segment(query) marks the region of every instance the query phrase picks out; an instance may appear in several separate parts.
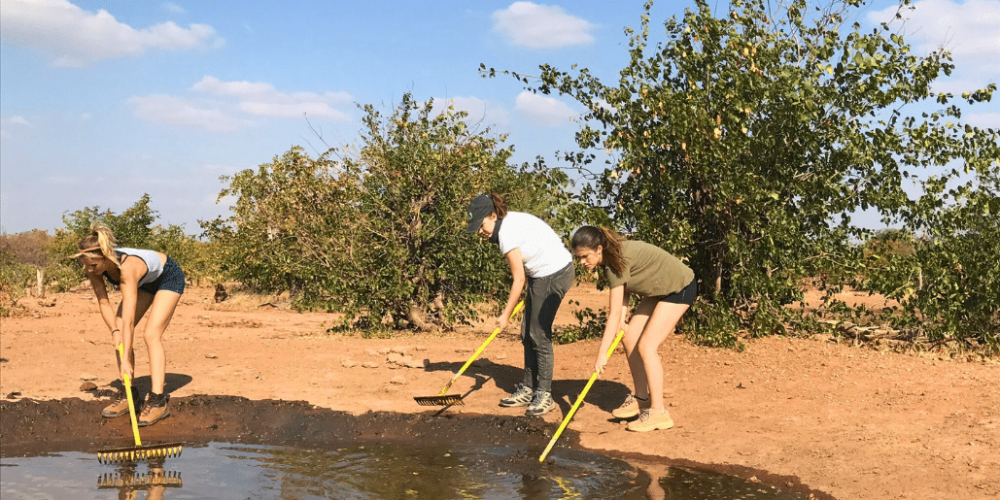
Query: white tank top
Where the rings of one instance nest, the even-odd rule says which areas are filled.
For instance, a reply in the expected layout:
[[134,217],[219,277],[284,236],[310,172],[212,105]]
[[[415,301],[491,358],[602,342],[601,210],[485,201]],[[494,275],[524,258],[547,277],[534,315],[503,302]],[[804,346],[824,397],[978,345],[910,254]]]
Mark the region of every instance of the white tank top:
[[116,248],[115,250],[120,253],[141,258],[147,266],[147,273],[139,280],[138,285],[141,286],[155,281],[163,273],[163,263],[156,252],[152,250],[128,248]]

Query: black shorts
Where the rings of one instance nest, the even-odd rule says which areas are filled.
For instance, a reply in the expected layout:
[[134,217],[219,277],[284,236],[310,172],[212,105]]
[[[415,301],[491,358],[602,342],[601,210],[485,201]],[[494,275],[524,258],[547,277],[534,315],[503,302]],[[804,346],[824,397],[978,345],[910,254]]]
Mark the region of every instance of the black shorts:
[[160,290],[167,290],[182,294],[185,288],[185,276],[181,268],[172,258],[168,257],[162,273],[157,279],[152,282],[140,286],[139,289],[148,293],[154,295]]
[[697,280],[692,278],[692,281],[684,288],[681,291],[658,298],[660,302],[666,302],[671,303],[692,305],[697,296]]

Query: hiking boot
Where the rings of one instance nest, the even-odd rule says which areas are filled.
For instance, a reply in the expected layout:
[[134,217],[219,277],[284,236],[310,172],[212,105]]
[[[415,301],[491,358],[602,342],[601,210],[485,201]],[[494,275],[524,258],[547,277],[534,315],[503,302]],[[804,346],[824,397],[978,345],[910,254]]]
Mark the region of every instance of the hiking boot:
[[637,398],[630,394],[620,406],[612,411],[612,416],[617,419],[621,420],[634,418],[640,415],[641,411],[650,407],[650,401],[648,398],[644,400]]
[[[102,416],[106,418],[114,418],[125,415],[129,413],[128,398],[124,389],[118,391],[117,395],[110,405],[106,406],[102,411]],[[133,401],[139,402],[135,396],[135,392],[133,389]]]
[[533,390],[530,388],[522,384],[517,384],[514,391],[506,397],[500,400],[499,405],[502,407],[519,407],[528,406],[532,401]]
[[556,406],[551,396],[551,393],[547,391],[535,391],[532,400],[525,413],[526,416],[541,416],[553,410]]
[[643,432],[655,430],[663,430],[671,428],[674,424],[667,409],[661,412],[648,409],[642,411],[638,419],[629,423],[627,427],[628,431]]
[[167,404],[169,398],[169,394],[156,394],[151,392],[147,396],[142,412],[138,418],[137,426],[148,426],[153,424],[169,415],[169,410]]

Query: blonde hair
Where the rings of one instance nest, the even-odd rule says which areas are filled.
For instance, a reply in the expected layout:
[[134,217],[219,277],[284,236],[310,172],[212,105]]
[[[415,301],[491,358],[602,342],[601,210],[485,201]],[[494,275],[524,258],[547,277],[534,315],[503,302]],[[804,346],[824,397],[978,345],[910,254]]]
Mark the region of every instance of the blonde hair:
[[70,257],[73,258],[79,258],[84,256],[104,258],[111,262],[114,267],[121,267],[115,249],[116,241],[111,230],[106,224],[98,220],[91,222],[90,233],[80,240],[78,244],[78,252]]

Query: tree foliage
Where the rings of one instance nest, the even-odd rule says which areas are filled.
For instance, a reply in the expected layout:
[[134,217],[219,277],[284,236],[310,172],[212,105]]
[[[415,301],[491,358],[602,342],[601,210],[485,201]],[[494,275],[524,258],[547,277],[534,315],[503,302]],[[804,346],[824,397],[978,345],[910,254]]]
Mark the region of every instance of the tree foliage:
[[112,230],[119,247],[143,248],[162,252],[175,260],[181,267],[189,280],[199,281],[204,278],[214,278],[218,273],[215,262],[211,257],[212,247],[185,233],[182,226],[170,224],[165,227],[155,223],[158,218],[158,212],[152,209],[150,196],[144,193],[134,204],[118,214],[98,206],[88,207],[63,214],[64,227],[57,230],[49,251],[53,259],[74,267],[77,282],[84,277],[82,269],[74,262],[66,262],[67,257],[77,252],[77,246],[80,240],[89,233],[92,221],[101,220]]
[[[694,8],[663,23],[663,39],[654,43],[650,36],[652,2],[646,3],[639,30],[628,29],[630,63],[620,71],[618,81],[607,85],[585,69],[566,72],[544,64],[535,78],[507,71],[537,93],[566,93],[589,109],[576,140],[583,151],[566,156],[582,169],[592,169],[599,148],[612,158],[587,192],[592,204],[603,207],[621,229],[687,258],[703,284],[693,320],[699,335],[711,342],[733,344],[732,332],[743,328],[754,334],[781,333],[794,318],[784,305],[801,298],[800,279],[823,269],[857,268],[859,248],[850,241],[864,240],[869,233],[851,223],[851,212],[875,208],[887,223],[903,223],[912,232],[929,231],[938,242],[919,251],[934,252],[938,274],[957,257],[974,234],[985,234],[991,222],[970,217],[996,208],[986,192],[950,208],[942,195],[945,186],[963,182],[969,173],[995,179],[1000,150],[997,131],[964,124],[953,95],[931,91],[932,82],[954,69],[948,51],[938,50],[924,56],[914,55],[903,37],[887,24],[865,33],[859,24],[844,26],[844,20],[864,3],[854,0],[817,6],[801,0],[775,6],[763,0],[731,1],[729,11],[717,16],[706,0],[697,0]],[[969,296],[991,296],[967,316],[981,319],[987,305],[996,305],[996,273],[982,275],[993,287]],[[937,174],[916,199],[904,191],[904,180]],[[995,83],[963,94],[961,99],[970,105],[991,100]],[[960,304],[943,311],[917,300],[946,324]],[[996,264],[998,253],[980,248],[984,265]],[[942,173],[942,167],[958,163],[962,168]],[[967,185],[954,199],[972,193]],[[932,112],[919,112],[918,105],[937,109]],[[486,77],[497,74],[483,67]]]
[[567,208],[566,174],[546,168],[541,161],[516,168],[508,163],[512,150],[488,130],[474,130],[465,122],[466,114],[449,109],[440,115],[432,112],[432,102],[417,103],[408,93],[389,116],[384,116],[373,106],[365,104],[361,142],[355,154],[349,149],[331,149],[314,159],[297,146],[255,170],[245,170],[228,179],[229,185],[219,195],[236,199],[232,217],[203,223],[207,233],[221,248],[225,269],[234,278],[261,291],[291,291],[296,305],[305,308],[320,307],[342,312],[353,324],[378,328],[383,325],[427,329],[470,320],[481,302],[499,297],[508,273],[499,253],[465,232],[467,203],[479,192],[497,192],[506,195],[512,208],[530,207],[532,212],[557,223]]

